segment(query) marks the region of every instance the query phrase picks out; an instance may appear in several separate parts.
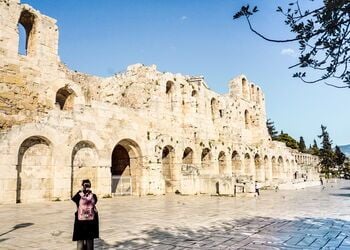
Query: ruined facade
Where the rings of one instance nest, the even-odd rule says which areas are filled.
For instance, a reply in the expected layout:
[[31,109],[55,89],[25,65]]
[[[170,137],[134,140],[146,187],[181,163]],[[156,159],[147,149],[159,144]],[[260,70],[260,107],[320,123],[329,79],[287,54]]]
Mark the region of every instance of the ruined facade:
[[[68,199],[80,186],[81,180],[87,178],[91,179],[94,191],[99,195],[122,194],[144,195],[180,192],[184,194],[223,194],[232,195],[236,192],[253,192],[255,180],[267,186],[296,182],[301,178],[297,173],[308,174],[308,181],[317,178],[316,158],[309,155],[301,155],[279,142],[271,141],[266,128],[265,98],[262,90],[243,75],[237,77],[229,82],[229,93],[221,95],[209,89],[202,77],[196,77],[157,71],[156,67],[137,64],[128,67],[125,72],[105,78],[74,72],[61,63],[58,54],[58,28],[55,20],[16,0],[0,0],[0,203],[30,202],[46,200]],[[25,51],[19,54],[19,27],[25,30]],[[308,165],[300,159],[309,159]]]

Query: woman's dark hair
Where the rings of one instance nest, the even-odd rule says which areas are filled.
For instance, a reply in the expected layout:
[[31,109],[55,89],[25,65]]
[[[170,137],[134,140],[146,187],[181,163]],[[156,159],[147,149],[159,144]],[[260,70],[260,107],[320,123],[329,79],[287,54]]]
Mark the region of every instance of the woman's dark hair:
[[86,185],[86,184],[90,186],[91,188],[91,183],[89,179],[84,179],[82,182],[82,186]]

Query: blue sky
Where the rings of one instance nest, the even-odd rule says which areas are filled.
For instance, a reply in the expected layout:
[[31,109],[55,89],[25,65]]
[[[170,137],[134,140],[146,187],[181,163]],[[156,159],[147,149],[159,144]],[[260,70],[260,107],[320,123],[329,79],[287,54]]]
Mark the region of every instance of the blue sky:
[[246,3],[259,6],[260,11],[252,20],[259,31],[274,38],[283,38],[292,36],[283,22],[281,15],[275,12],[276,6],[286,4],[287,1],[257,1],[225,0],[146,0],[91,0],[87,1],[21,0],[37,9],[42,13],[57,19],[60,33],[59,52],[61,60],[72,69],[91,74],[102,76],[109,76],[116,72],[125,70],[128,65],[136,63],[156,64],[159,70],[194,75],[203,75],[210,88],[219,93],[226,93],[228,89],[228,80],[243,73],[252,81],[261,86],[266,96],[267,116],[273,120],[277,129],[288,133],[297,139],[302,135],[308,145],[320,134],[320,124],[326,125],[334,144],[342,145],[350,143],[350,117],[347,110],[350,92],[346,89],[335,89],[322,84],[309,85],[291,77],[293,72],[287,68],[296,62],[297,44],[277,44],[266,42],[250,32],[244,20],[232,21],[232,14]]

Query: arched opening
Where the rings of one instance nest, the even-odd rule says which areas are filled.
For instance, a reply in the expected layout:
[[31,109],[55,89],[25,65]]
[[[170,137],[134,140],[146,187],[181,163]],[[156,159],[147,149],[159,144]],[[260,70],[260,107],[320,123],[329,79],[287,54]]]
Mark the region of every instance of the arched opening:
[[247,110],[245,110],[244,115],[245,123],[245,127],[247,130],[250,126],[250,122],[249,111]]
[[275,179],[279,177],[279,172],[278,165],[276,159],[276,158],[274,155],[271,159],[272,167],[272,175],[273,179]]
[[256,101],[259,105],[261,103],[260,92],[259,86],[257,89],[256,97]]
[[291,170],[289,162],[288,158],[287,160],[286,158],[284,170],[288,178],[291,177]]
[[281,176],[284,172],[284,168],[283,159],[280,155],[278,158],[278,169],[279,177],[283,177]]
[[211,153],[209,148],[205,148],[202,150],[201,157],[201,165],[202,169],[209,169],[211,165]]
[[264,160],[265,177],[265,181],[269,182],[270,180],[271,182],[271,176],[270,167],[268,159],[268,157],[269,156],[265,155]]
[[259,182],[263,182],[265,181],[264,172],[264,168],[263,170],[262,165],[260,157],[257,153],[254,158],[255,170],[256,180]]
[[246,153],[244,158],[244,162],[245,170],[244,169],[245,175],[250,176],[252,175],[251,162],[250,155],[247,153]]
[[173,93],[174,89],[174,83],[171,81],[167,81],[166,86],[166,94],[170,94]]
[[250,98],[253,102],[255,99],[255,86],[252,84],[251,83],[250,97]]
[[215,121],[218,116],[218,103],[216,99],[214,98],[212,98],[211,101],[211,112],[212,120]]
[[198,112],[198,105],[199,107],[198,100],[198,92],[195,90],[193,90],[191,94],[192,98],[194,98],[194,104],[193,102],[194,108],[194,110],[197,114]]
[[111,158],[111,173],[112,177],[111,188],[111,192],[117,195],[136,194],[134,195],[140,194],[140,189],[141,187],[139,181],[140,181],[142,166],[142,154],[140,148],[137,143],[132,140],[128,139],[123,139],[114,147]]
[[16,203],[24,202],[22,203],[51,200],[52,186],[52,149],[51,142],[47,138],[40,136],[33,136],[26,139],[21,145],[18,152],[17,174]]
[[93,187],[97,187],[98,174],[97,171],[98,159],[98,155],[95,146],[92,142],[88,141],[79,141],[74,147],[72,152],[71,165],[72,169],[71,170],[71,196],[75,192],[81,188],[81,183],[83,179],[89,179]]
[[21,55],[29,55],[32,48],[32,44],[33,40],[32,36],[35,19],[35,16],[27,10],[22,11],[22,12],[18,21],[18,28],[19,38],[18,53]]
[[248,95],[247,86],[247,80],[244,78],[242,78],[242,94],[243,98],[247,99]]
[[61,88],[57,91],[56,96],[55,103],[58,104],[61,110],[72,110],[74,105],[74,98],[75,94],[74,91],[67,87],[62,87],[64,88]]
[[172,111],[174,110],[174,100],[175,102],[174,97],[175,90],[174,83],[171,81],[167,81],[166,85],[166,89],[165,91],[167,99],[168,108]]
[[162,163],[163,175],[165,182],[165,192],[167,193],[176,191],[172,189],[174,189],[174,182],[176,179],[175,175],[175,171],[176,171],[174,162],[175,156],[175,151],[173,147],[169,145],[163,148],[162,153]]
[[226,172],[227,165],[226,161],[226,157],[225,152],[221,151],[219,154],[218,158],[219,164],[219,173],[220,175],[224,175]]
[[233,151],[231,159],[232,163],[232,168],[234,173],[236,177],[241,174],[241,160],[239,155],[237,151]]
[[193,151],[190,147],[186,147],[184,151],[182,159],[182,163],[185,165],[192,165],[193,163]]

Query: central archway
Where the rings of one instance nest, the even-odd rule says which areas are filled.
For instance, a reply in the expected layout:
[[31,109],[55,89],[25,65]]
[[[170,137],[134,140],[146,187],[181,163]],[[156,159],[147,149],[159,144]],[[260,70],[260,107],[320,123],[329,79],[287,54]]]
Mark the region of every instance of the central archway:
[[162,153],[162,165],[163,175],[165,183],[165,192],[168,193],[173,192],[174,187],[175,175],[175,167],[174,163],[175,155],[175,151],[173,147],[169,145],[168,145],[163,148]]
[[260,182],[264,182],[265,180],[265,178],[261,160],[259,154],[256,154],[254,158],[255,170],[255,176],[257,181]]
[[92,187],[96,190],[97,185],[98,187],[97,180],[98,180],[97,175],[98,155],[94,143],[87,141],[79,141],[74,147],[72,152],[71,165],[72,169],[71,170],[71,195],[73,196],[74,192],[75,192],[81,188],[81,183],[83,179],[89,179],[92,183]]
[[225,152],[221,151],[219,154],[218,158],[219,164],[219,174],[222,175],[226,174],[227,168],[226,160],[226,156]]
[[133,194],[135,195],[140,194],[140,181],[142,166],[142,154],[140,148],[137,143],[130,139],[123,139],[115,146],[112,153],[111,162],[111,173],[112,177],[111,188],[111,192],[117,195],[120,194],[120,195]]

